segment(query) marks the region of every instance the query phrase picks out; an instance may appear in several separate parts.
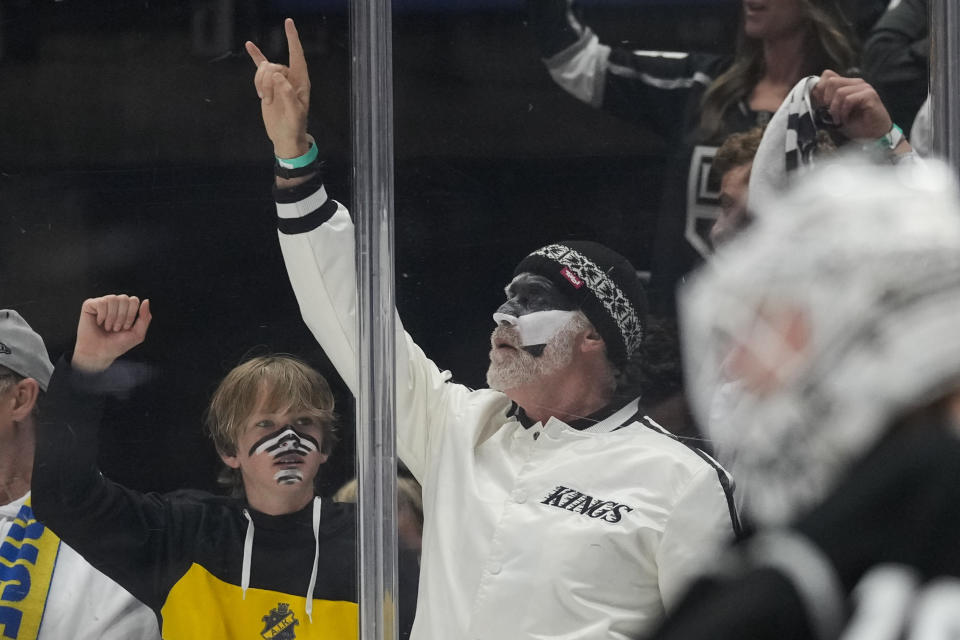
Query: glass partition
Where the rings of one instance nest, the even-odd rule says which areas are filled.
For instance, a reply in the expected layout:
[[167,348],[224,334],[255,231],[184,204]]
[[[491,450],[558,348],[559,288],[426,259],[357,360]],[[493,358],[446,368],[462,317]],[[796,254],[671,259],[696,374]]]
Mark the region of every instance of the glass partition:
[[[347,2],[320,3],[180,0],[153,3],[2,0],[0,8],[0,128],[0,308],[16,309],[44,339],[53,362],[74,347],[82,302],[88,297],[125,293],[151,299],[153,321],[144,343],[129,353],[121,370],[127,389],[108,401],[99,431],[99,467],[107,478],[140,492],[197,489],[223,495],[216,480],[223,463],[203,429],[206,407],[220,380],[241,361],[268,353],[293,354],[319,370],[333,386],[339,440],[320,472],[321,517],[339,513],[330,498],[355,475],[354,400],[301,318],[277,240],[277,211],[272,194],[274,151],[265,132],[253,79],[256,68],[243,48],[246,39],[257,43],[271,60],[288,62],[282,19],[296,18],[315,83],[310,130],[318,143],[330,194],[347,203],[351,202],[350,34]],[[257,520],[248,586],[240,596],[247,520],[238,509],[225,528],[235,527],[236,539],[223,538],[223,564],[212,572],[237,590],[237,599],[251,604],[253,636],[287,624],[280,602],[287,604],[301,631],[310,618],[304,606],[314,545],[308,517],[303,563],[282,568],[293,587],[279,589],[290,596],[264,604],[257,593],[266,580],[258,546],[273,534]],[[326,546],[348,559],[322,568],[315,582],[334,601],[356,602],[355,540]],[[228,619],[203,604],[206,621]],[[240,637],[222,628],[208,637]],[[320,604],[311,613],[317,623]]]
[[414,596],[409,590],[398,594],[397,469],[394,391],[395,327],[393,218],[394,212],[392,30],[389,0],[355,3],[351,4],[354,189],[353,215],[357,226],[358,324],[358,354],[357,441],[359,492],[360,629],[362,637],[388,640],[399,637],[397,601]]
[[944,0],[932,0],[930,5],[931,45],[931,65],[932,127],[934,132],[935,150],[936,154],[945,159],[955,168],[960,168],[960,107],[955,98],[960,92],[960,76],[958,70],[960,63],[960,42],[957,37],[960,26],[960,11],[955,3]]
[[[394,602],[410,603],[416,591],[396,584],[398,512],[394,503],[397,457],[392,434],[394,303],[407,333],[437,365],[471,388],[485,388],[492,319],[517,264],[529,251],[558,239],[596,240],[624,254],[649,282],[653,311],[664,321],[666,381],[649,411],[673,431],[700,438],[682,400],[672,313],[672,286],[709,252],[721,185],[710,171],[713,151],[685,136],[696,124],[690,105],[665,101],[643,118],[653,98],[633,97],[619,108],[599,108],[601,95],[560,85],[551,78],[549,42],[521,0],[402,0],[348,4],[346,0],[173,0],[156,3],[0,0],[0,127],[0,308],[16,308],[44,338],[53,361],[73,348],[81,302],[92,295],[128,293],[151,298],[154,320],[145,342],[129,355],[132,386],[108,404],[100,431],[99,465],[105,476],[136,490],[165,492],[189,488],[216,492],[220,458],[201,427],[209,398],[227,370],[253,354],[294,353],[321,371],[333,385],[340,441],[322,470],[319,494],[326,499],[359,474],[363,594],[364,638],[386,638],[409,631],[392,619]],[[320,151],[327,194],[351,208],[358,222],[360,406],[305,324],[278,246],[271,143],[265,134],[245,40],[255,41],[271,61],[288,59],[282,19],[295,18],[313,83],[309,127]],[[740,3],[727,0],[586,0],[576,3],[576,21],[596,33],[600,43],[668,62],[693,54],[730,61],[742,20]],[[933,39],[934,138],[955,165],[960,127],[957,102],[957,6],[949,0],[931,0]],[[864,37],[878,16],[867,4],[847,1]],[[454,511],[426,518],[462,518],[470,515]],[[658,281],[663,264],[675,271]]]

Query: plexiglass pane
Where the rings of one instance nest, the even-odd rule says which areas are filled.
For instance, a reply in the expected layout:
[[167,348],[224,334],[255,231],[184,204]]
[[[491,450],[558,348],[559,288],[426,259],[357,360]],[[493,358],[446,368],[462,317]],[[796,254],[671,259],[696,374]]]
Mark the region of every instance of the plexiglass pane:
[[[82,417],[62,397],[68,382],[52,384],[39,414],[50,418],[59,456],[97,462],[105,477],[139,492],[195,489],[222,494],[215,480],[224,463],[203,430],[206,406],[221,379],[240,361],[270,353],[294,354],[328,377],[334,390],[339,440],[320,472],[320,533],[313,534],[310,496],[292,505],[267,507],[262,500],[216,502],[180,495],[159,513],[150,505],[111,511],[93,490],[82,495],[89,518],[56,532],[159,612],[162,605],[168,635],[187,624],[201,637],[274,636],[290,625],[312,637],[349,637],[355,633],[357,613],[354,513],[336,507],[330,497],[354,475],[353,400],[301,318],[277,240],[277,212],[273,195],[273,149],[266,135],[253,79],[256,67],[244,49],[244,40],[254,40],[268,58],[287,64],[283,17],[296,18],[315,82],[311,132],[317,139],[331,193],[350,202],[349,35],[346,3],[235,2],[228,1],[148,3],[0,2],[0,77],[9,90],[2,93],[0,307],[17,310],[44,339],[53,363],[74,347],[82,301],[90,297],[123,293],[149,298],[154,319],[144,342],[116,364],[103,420]],[[275,416],[249,424],[259,387],[253,382],[227,404],[239,408],[243,436],[225,456],[241,465],[250,498],[252,484],[265,483],[268,496],[306,485],[308,494],[327,441],[316,433],[326,400],[279,392]],[[80,580],[86,569],[58,568],[47,607],[46,637],[114,638],[101,627],[113,620],[96,583],[66,604],[57,580]],[[99,426],[99,456],[71,439]],[[5,456],[15,456],[10,423],[2,423]],[[31,450],[24,444],[19,456],[29,480]],[[284,368],[314,394],[317,383]],[[247,442],[248,428],[261,430],[256,448]],[[310,582],[316,547],[320,548],[319,570]],[[0,351],[19,347],[5,333]],[[35,486],[33,505],[43,514],[43,501]],[[122,637],[151,637],[130,629]],[[57,619],[71,628],[50,630]],[[309,584],[317,598],[307,607]],[[252,514],[252,529],[243,513],[244,505]]]
[[[313,83],[308,130],[317,142],[327,194],[351,208],[357,203],[354,144],[356,77],[351,78],[350,8],[346,2],[221,0],[144,3],[0,1],[0,125],[0,307],[18,310],[44,339],[54,363],[74,345],[81,302],[91,296],[124,292],[150,298],[154,319],[145,342],[128,355],[121,375],[130,387],[107,405],[99,433],[99,465],[105,477],[138,491],[204,490],[216,493],[221,460],[202,427],[208,400],[227,370],[253,355],[282,351],[302,357],[331,380],[339,422],[339,442],[322,469],[319,493],[326,499],[355,475],[354,398],[301,316],[278,243],[271,144],[265,134],[245,40],[255,41],[270,60],[287,61],[283,17],[295,18]],[[528,252],[556,240],[598,241],[625,255],[647,281],[661,361],[642,408],[673,432],[702,438],[683,402],[672,287],[710,252],[722,185],[709,168],[718,137],[699,137],[702,92],[730,64],[744,17],[740,3],[715,0],[585,0],[575,3],[575,24],[565,18],[565,3],[546,0],[397,0],[392,7],[393,151],[396,307],[410,336],[454,381],[475,389],[485,387],[493,319],[517,264]],[[835,71],[861,72],[910,119],[929,62],[922,29],[889,50],[911,53],[903,67],[880,63],[876,68],[909,70],[908,79],[875,77],[866,59]],[[427,485],[428,520],[473,522],[463,505],[436,502],[435,473],[414,458],[409,466]],[[842,1],[862,42],[873,42],[871,30],[889,3]],[[398,515],[402,548],[418,553],[418,519],[406,520],[402,499]],[[400,610],[413,607],[416,560],[400,570]],[[748,91],[742,127],[766,120],[770,105]],[[239,589],[244,555],[241,544],[224,569]],[[256,617],[257,631],[286,618],[273,604]],[[434,544],[469,547],[471,540],[434,540]],[[957,140],[957,132],[946,128],[933,138]],[[480,569],[494,576],[502,567],[492,561]],[[482,517],[474,529],[478,536],[490,534]],[[625,83],[605,83],[603,74],[619,75]],[[259,579],[254,558],[251,586]],[[685,60],[687,75],[674,71]]]

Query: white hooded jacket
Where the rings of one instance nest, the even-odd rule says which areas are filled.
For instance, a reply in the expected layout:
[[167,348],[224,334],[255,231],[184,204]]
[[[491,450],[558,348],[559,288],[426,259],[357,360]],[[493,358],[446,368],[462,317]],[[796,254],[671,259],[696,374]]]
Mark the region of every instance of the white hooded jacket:
[[[525,429],[507,395],[489,389],[475,390],[450,382],[451,375],[428,359],[396,320],[396,400],[399,455],[422,484],[425,521],[421,578],[413,639],[636,638],[651,629],[713,555],[718,545],[733,537],[738,522],[722,482],[727,474],[710,460],[683,445],[638,412],[638,400],[617,408],[591,427],[579,430],[554,418]],[[353,225],[347,211],[320,188],[296,202],[296,193],[278,190],[279,237],[288,272],[306,323],[353,392],[357,392],[356,282]]]

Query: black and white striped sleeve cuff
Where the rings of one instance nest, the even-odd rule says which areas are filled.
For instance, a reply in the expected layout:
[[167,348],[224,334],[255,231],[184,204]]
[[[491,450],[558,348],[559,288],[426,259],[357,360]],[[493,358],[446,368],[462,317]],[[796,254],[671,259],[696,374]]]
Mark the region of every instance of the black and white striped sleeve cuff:
[[336,212],[338,207],[336,201],[330,199],[320,179],[311,181],[290,189],[274,189],[274,195],[277,203],[278,223],[278,228],[281,233],[291,235],[309,232],[317,228],[329,220]]

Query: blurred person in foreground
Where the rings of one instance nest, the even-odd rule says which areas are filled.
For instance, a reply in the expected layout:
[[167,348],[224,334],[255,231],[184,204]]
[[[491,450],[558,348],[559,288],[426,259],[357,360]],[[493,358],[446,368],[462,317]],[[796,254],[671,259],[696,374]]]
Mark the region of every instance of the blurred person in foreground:
[[[505,638],[639,638],[652,628],[720,545],[740,531],[726,472],[707,456],[684,445],[646,416],[630,373],[645,336],[646,299],[636,270],[619,254],[592,242],[559,242],[535,251],[521,260],[505,290],[506,301],[494,312],[487,389],[473,390],[450,381],[452,376],[429,360],[397,321],[396,352],[397,451],[423,488],[424,528],[420,588],[413,637],[418,639]],[[307,325],[354,394],[358,390],[356,312],[357,280],[353,223],[345,207],[329,198],[318,170],[316,145],[306,132],[310,85],[300,40],[291,19],[284,23],[290,51],[290,67],[269,62],[252,42],[246,46],[257,68],[254,80],[267,133],[274,145],[279,238],[288,273]],[[472,279],[451,295],[469,295]]]
[[22,640],[151,640],[160,638],[156,618],[151,610],[90,564],[33,515],[32,494],[34,453],[37,445],[37,425],[44,408],[44,397],[54,369],[42,339],[16,310],[0,309],[0,538],[0,554],[4,561],[0,566],[0,623],[5,637]]
[[951,172],[942,165],[874,166],[857,159],[827,166],[801,180],[788,196],[767,203],[750,228],[715,255],[682,293],[681,307],[689,388],[696,416],[706,420],[715,393],[732,390],[732,424],[725,445],[736,455],[738,480],[748,486],[745,509],[758,532],[732,547],[712,574],[697,581],[655,637],[659,639],[945,638],[960,619],[960,330],[960,202]]

